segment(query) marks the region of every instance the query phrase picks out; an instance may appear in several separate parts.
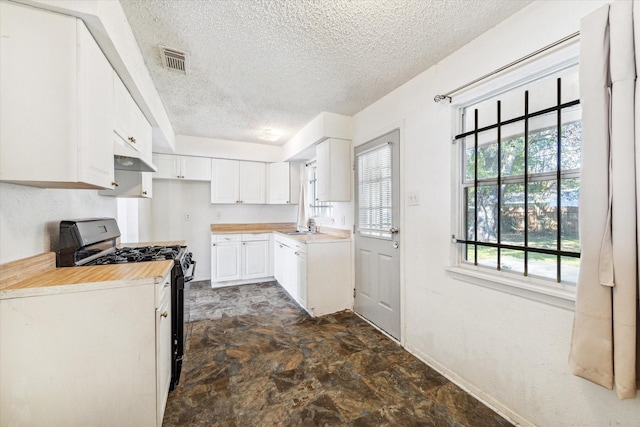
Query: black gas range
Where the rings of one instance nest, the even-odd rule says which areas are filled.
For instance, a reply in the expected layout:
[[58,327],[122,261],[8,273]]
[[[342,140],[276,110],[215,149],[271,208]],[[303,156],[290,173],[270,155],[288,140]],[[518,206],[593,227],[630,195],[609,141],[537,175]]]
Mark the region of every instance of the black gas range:
[[196,264],[186,246],[176,245],[131,246],[117,247],[120,231],[114,218],[89,218],[76,220],[60,221],[59,248],[57,255],[57,267],[76,267],[174,260],[174,266],[171,272],[172,347],[172,367],[171,390],[179,383],[183,357],[187,338],[189,311],[188,282],[193,279]]

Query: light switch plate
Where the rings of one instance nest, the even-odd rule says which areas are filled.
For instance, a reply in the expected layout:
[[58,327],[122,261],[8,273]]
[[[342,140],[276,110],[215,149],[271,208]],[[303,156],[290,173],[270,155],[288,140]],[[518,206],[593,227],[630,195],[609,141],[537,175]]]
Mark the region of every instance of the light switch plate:
[[420,205],[419,194],[419,192],[415,191],[413,192],[409,192],[408,195],[408,205],[412,206],[416,206]]

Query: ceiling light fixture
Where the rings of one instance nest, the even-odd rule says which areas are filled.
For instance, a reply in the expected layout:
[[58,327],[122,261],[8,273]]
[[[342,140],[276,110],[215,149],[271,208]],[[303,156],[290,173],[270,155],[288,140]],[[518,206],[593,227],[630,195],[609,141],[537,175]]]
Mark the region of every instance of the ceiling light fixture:
[[280,132],[276,131],[272,129],[265,129],[261,131],[261,132],[258,136],[259,139],[271,142],[274,142],[278,140],[281,136]]

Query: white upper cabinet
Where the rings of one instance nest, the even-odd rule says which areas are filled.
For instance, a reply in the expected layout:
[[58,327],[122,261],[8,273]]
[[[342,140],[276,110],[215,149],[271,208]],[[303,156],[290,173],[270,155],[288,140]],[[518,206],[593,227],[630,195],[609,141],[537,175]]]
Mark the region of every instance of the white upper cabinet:
[[317,193],[318,201],[327,201],[334,202],[351,200],[351,142],[348,140],[334,139],[328,139],[316,146],[317,186]]
[[144,198],[152,198],[152,172],[141,172],[133,171],[115,170],[115,181],[118,185],[114,189],[100,190],[98,194],[105,196],[136,198],[134,197]]
[[114,106],[113,125],[113,130],[119,139],[118,142],[134,149],[140,153],[145,160],[150,161],[152,156],[152,128],[143,113],[135,102],[118,75],[114,71],[113,76],[113,102]]
[[49,188],[111,188],[114,180],[114,154],[111,119],[112,109],[112,68],[81,20],[68,16],[8,2],[0,2],[0,155],[0,181]]
[[153,161],[159,170],[153,176],[154,179],[179,179],[197,181],[211,181],[211,159],[203,157],[184,156],[164,154],[156,154],[153,154]]
[[266,204],[266,167],[265,163],[220,159],[212,159],[211,198],[211,203],[222,204],[240,203],[257,204]]
[[268,165],[269,171],[269,181],[268,204],[295,204],[299,203],[299,198],[300,184],[299,173],[300,163],[279,162],[281,163],[271,163]]

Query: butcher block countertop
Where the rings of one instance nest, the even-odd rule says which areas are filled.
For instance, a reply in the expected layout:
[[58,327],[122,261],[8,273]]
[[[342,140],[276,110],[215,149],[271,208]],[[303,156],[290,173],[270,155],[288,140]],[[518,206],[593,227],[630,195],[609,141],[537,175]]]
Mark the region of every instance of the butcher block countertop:
[[172,260],[124,264],[55,268],[55,253],[51,252],[1,265],[0,267],[0,299],[18,298],[37,295],[54,294],[139,285],[150,285],[159,283],[171,270],[174,264]]
[[336,229],[327,227],[318,227],[318,233],[312,234],[297,234],[291,235],[283,232],[296,230],[296,223],[247,223],[245,224],[211,224],[211,234],[240,234],[263,233],[277,232],[293,240],[304,243],[325,243],[342,240],[349,239],[351,234],[349,230]]
[[211,233],[218,234],[265,233],[279,231],[296,230],[296,223],[239,223],[237,224],[211,224],[210,229],[211,229]]

